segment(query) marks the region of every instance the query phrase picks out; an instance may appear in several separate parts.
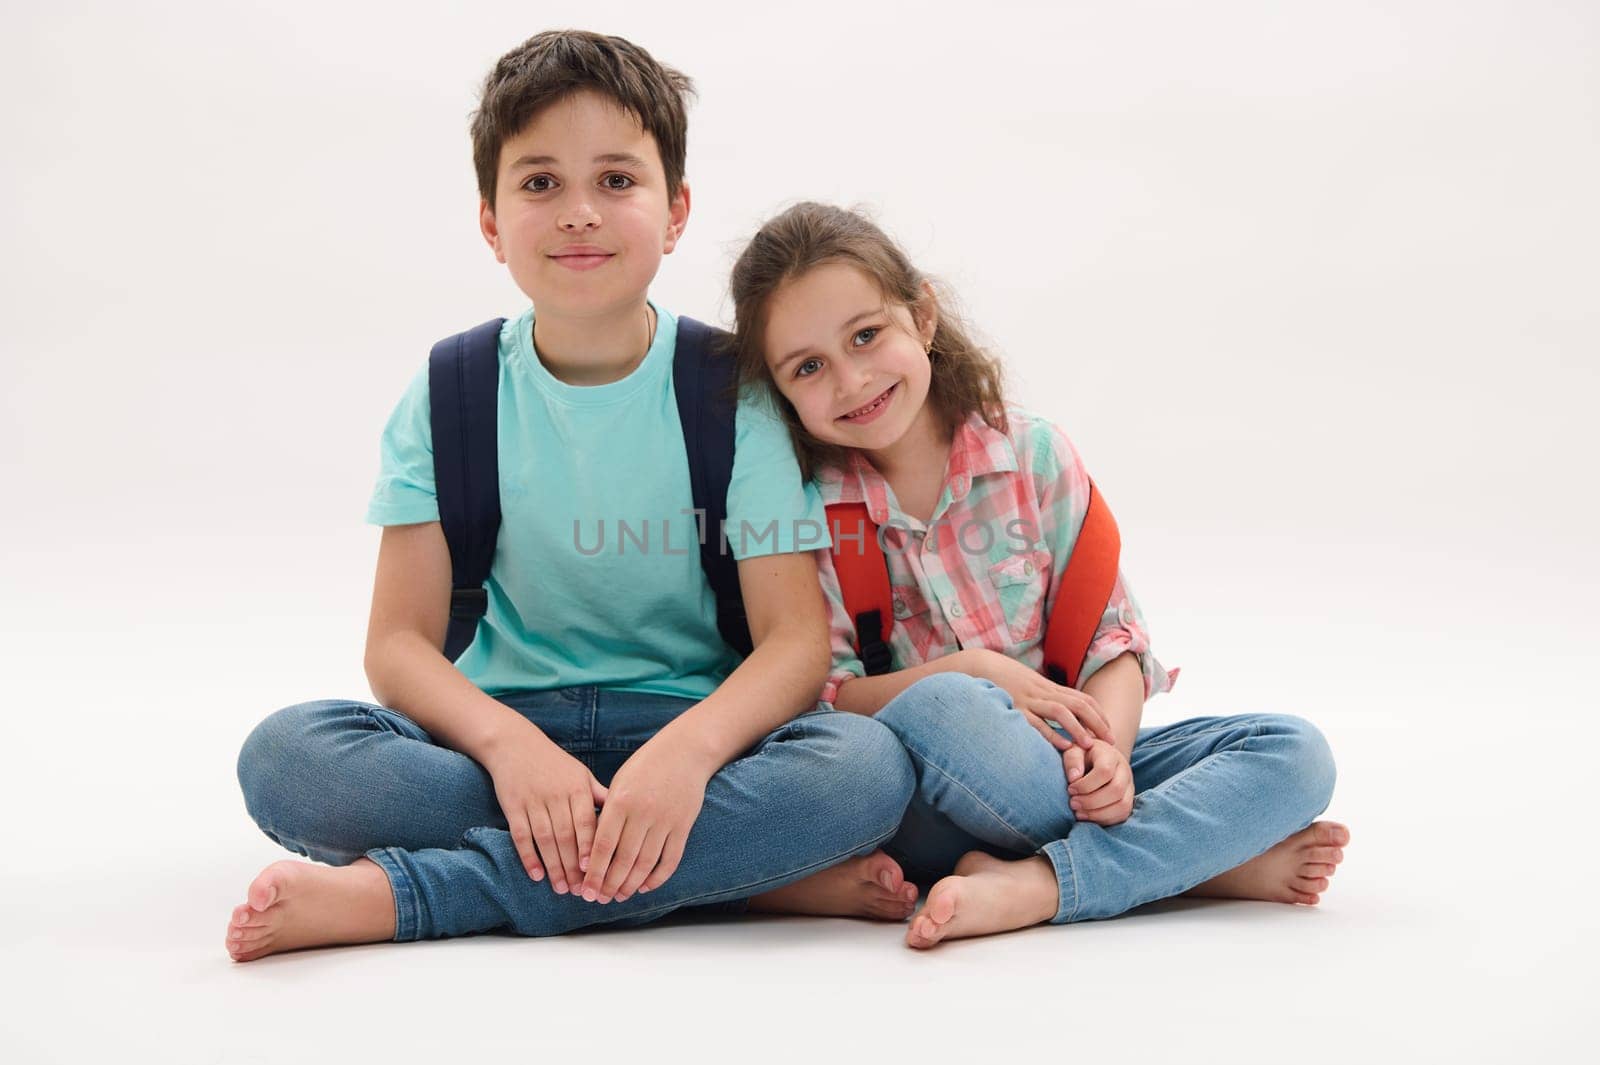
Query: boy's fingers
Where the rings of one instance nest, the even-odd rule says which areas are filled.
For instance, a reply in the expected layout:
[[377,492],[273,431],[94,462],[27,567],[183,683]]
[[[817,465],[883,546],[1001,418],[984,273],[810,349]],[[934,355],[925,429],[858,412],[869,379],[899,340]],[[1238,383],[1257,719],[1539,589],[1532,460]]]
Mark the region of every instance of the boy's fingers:
[[674,874],[683,856],[687,834],[674,831],[666,835],[661,858],[655,869],[641,886],[641,891],[648,892],[661,886]]
[[618,893],[621,886],[632,872],[648,833],[647,828],[639,818],[631,819],[620,841],[608,872],[602,883],[600,891],[600,902],[610,902]]
[[1084,752],[1082,748],[1075,746],[1071,746],[1063,751],[1063,765],[1069,785],[1080,779],[1084,773]]
[[596,816],[591,797],[578,793],[570,797],[578,861],[577,866],[579,883],[584,873],[584,863],[589,857],[592,850],[595,832]]
[[618,901],[623,901],[636,893],[641,885],[654,870],[659,861],[666,837],[665,831],[659,828],[653,828],[644,840],[631,872],[618,888],[617,897]]
[[554,887],[559,890],[565,876],[549,815],[542,807],[535,807],[530,812],[530,822],[534,839],[543,865],[549,871]]
[[602,813],[599,820],[585,878],[580,891],[584,898],[591,901],[598,897],[599,889],[607,872],[617,845],[618,835],[622,828],[623,816],[612,807],[608,807]]
[[562,878],[569,886],[581,880],[583,874],[579,868],[575,828],[570,805],[557,798],[546,808],[551,821],[564,874]]
[[524,811],[520,816],[512,816],[508,821],[513,841],[523,865],[532,880],[536,882],[542,881],[544,877],[544,869],[536,851],[533,837],[527,815]]

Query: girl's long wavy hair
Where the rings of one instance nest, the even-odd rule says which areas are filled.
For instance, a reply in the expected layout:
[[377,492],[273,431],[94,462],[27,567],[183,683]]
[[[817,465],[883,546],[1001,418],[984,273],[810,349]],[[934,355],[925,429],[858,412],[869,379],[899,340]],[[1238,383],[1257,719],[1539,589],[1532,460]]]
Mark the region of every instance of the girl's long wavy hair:
[[[766,222],[743,249],[732,271],[730,285],[735,308],[734,355],[739,386],[765,388],[788,428],[804,478],[827,466],[846,468],[849,449],[820,441],[806,430],[793,407],[778,389],[765,360],[763,341],[771,298],[786,283],[825,263],[843,263],[857,267],[877,283],[887,304],[900,304],[915,312],[929,299],[922,286],[929,279],[911,264],[901,248],[874,223],[857,212],[814,202],[801,202]],[[947,292],[937,300],[938,319],[931,347],[931,380],[928,400],[948,435],[976,411],[993,428],[1006,433],[1004,383],[1000,362],[971,340]]]

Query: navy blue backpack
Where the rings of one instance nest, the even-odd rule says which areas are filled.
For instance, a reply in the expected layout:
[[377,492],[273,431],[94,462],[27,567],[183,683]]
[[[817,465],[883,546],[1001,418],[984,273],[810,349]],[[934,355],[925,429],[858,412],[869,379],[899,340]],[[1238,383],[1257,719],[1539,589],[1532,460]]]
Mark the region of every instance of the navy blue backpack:
[[[496,318],[435,343],[429,357],[430,414],[437,498],[452,565],[452,595],[444,655],[454,662],[471,642],[487,606],[487,580],[501,523],[497,441],[498,339],[505,318]],[[734,557],[721,551],[721,532],[734,456],[735,423],[733,359],[721,349],[728,333],[685,317],[678,317],[673,382],[690,474],[693,504],[704,516],[700,546],[701,564],[716,599],[718,629],[725,641],[743,657],[753,650]]]

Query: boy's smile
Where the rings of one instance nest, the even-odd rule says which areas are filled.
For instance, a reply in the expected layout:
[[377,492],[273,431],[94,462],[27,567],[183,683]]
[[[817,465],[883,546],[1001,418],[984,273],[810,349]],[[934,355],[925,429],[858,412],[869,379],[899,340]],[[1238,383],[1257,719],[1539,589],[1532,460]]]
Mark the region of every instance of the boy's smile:
[[[480,226],[486,239],[535,307],[536,326],[542,338],[577,340],[574,329],[603,348],[608,335],[636,331],[645,318],[645,298],[663,256],[673,250],[690,213],[687,184],[669,198],[658,146],[636,117],[596,91],[578,91],[549,105],[502,145],[495,206],[480,202]],[[579,349],[585,344],[563,343],[563,347]]]

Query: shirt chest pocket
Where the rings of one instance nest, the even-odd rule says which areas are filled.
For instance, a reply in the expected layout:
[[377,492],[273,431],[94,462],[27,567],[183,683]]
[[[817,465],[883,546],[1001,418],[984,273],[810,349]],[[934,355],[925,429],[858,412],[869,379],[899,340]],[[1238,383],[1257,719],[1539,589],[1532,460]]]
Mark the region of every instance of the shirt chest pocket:
[[1011,641],[1016,644],[1036,639],[1041,634],[1043,605],[1049,577],[1049,569],[1044,552],[1028,551],[1010,557],[990,567],[989,576],[1006,619]]
[[925,630],[928,624],[929,604],[917,587],[894,585],[892,589],[894,620],[895,626],[904,625],[920,632]]

